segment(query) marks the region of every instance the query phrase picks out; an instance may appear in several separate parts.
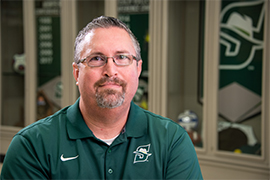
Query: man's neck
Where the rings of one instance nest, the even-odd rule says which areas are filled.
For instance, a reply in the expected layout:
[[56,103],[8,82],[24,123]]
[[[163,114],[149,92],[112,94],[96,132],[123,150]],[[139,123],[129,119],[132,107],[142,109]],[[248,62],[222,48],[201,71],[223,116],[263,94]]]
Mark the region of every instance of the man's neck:
[[115,108],[110,109],[98,107],[89,109],[84,108],[86,107],[83,103],[81,104],[80,105],[80,109],[83,116],[84,120],[89,128],[97,138],[102,139],[109,139],[114,137],[120,134],[126,123],[130,107],[130,104],[126,105],[123,104],[122,106]]

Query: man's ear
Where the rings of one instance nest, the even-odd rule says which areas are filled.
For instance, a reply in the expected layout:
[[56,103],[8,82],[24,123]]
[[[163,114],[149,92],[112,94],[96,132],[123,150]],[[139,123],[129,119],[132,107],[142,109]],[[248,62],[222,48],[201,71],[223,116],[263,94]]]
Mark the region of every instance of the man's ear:
[[142,71],[142,65],[143,61],[142,60],[138,60],[140,61],[137,61],[137,65],[138,79]]
[[79,68],[77,64],[76,64],[74,61],[72,65],[73,67],[73,75],[76,82],[76,85],[78,85],[79,72]]

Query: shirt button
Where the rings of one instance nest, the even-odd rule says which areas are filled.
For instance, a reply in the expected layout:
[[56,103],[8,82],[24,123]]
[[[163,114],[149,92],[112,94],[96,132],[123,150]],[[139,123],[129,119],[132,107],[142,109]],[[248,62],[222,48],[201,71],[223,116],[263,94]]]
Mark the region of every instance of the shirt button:
[[109,148],[108,153],[111,153],[111,149],[110,150]]
[[111,174],[113,173],[113,170],[112,169],[108,169],[108,173]]

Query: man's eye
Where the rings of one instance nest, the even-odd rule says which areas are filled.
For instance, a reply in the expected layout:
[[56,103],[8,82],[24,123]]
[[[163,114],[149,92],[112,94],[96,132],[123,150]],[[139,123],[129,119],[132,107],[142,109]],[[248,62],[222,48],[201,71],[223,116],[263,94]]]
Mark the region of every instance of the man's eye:
[[93,56],[95,57],[91,57],[90,61],[104,61],[104,58],[100,56]]
[[117,58],[118,60],[122,60],[127,59],[129,58],[125,55],[118,55]]

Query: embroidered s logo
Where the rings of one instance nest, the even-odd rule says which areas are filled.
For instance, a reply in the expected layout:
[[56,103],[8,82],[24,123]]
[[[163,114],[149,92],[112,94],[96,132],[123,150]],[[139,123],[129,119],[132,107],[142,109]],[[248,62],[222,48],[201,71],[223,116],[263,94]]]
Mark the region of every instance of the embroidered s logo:
[[148,161],[148,157],[152,155],[152,153],[149,153],[150,149],[150,144],[146,145],[142,145],[138,147],[137,147],[136,151],[132,152],[135,154],[134,161],[133,163],[144,162]]

